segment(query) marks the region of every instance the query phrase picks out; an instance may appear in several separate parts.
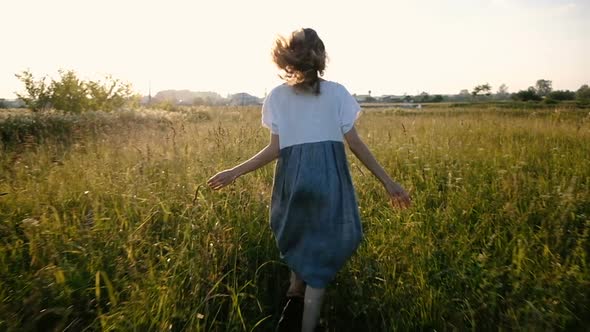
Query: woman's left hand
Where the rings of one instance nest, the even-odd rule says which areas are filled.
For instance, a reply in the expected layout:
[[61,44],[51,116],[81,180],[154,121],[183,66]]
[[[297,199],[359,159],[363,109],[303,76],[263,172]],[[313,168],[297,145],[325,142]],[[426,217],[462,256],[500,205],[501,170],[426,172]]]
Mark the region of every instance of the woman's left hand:
[[232,183],[235,179],[239,177],[238,173],[233,169],[229,169],[218,173],[212,177],[207,181],[207,183],[212,189],[217,190],[222,188]]

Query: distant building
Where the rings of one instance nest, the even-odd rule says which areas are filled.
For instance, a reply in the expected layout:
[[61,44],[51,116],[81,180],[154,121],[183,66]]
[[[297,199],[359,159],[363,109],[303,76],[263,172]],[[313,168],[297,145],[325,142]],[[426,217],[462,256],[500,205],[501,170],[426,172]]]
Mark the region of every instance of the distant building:
[[369,99],[372,98],[371,96],[367,94],[368,95],[355,95],[357,94],[353,95],[357,102],[365,102]]
[[224,105],[226,100],[217,93],[216,92],[204,91],[176,90],[165,90],[157,92],[155,96],[151,96],[151,88],[149,94],[150,95],[141,97],[141,104],[145,105],[153,103],[167,102],[176,105]]
[[402,102],[404,98],[404,96],[390,95],[383,95],[376,98],[377,102],[392,103]]
[[25,104],[22,100],[18,99],[12,99],[14,100],[0,98],[0,108],[25,108],[26,105]]

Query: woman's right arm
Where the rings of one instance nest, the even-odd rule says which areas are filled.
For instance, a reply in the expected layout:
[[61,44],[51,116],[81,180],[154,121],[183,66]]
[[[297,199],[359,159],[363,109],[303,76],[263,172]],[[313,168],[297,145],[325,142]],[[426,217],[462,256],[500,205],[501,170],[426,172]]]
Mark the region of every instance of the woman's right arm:
[[344,134],[344,137],[348,144],[350,149],[355,155],[379,180],[383,184],[389,195],[392,203],[395,207],[404,208],[410,206],[411,202],[409,195],[401,186],[390,178],[390,177],[377,161],[366,145],[359,136],[354,126],[349,131]]
[[280,153],[280,149],[279,136],[275,134],[271,134],[271,136],[269,144],[248,160],[231,169],[225,170],[216,174],[207,181],[207,183],[212,189],[217,190],[222,188],[233,182],[237,178],[245,174],[253,171],[265,165],[278,158]]

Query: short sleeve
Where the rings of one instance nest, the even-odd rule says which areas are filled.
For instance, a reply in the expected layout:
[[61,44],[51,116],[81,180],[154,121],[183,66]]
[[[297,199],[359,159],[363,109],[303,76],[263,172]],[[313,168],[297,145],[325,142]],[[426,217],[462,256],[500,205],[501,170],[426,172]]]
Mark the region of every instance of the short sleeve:
[[276,108],[273,101],[273,95],[272,90],[266,97],[263,103],[262,108],[262,126],[267,128],[274,134],[278,134],[279,132],[276,115]]
[[341,122],[341,129],[343,134],[347,133],[347,132],[353,128],[355,122],[360,114],[361,107],[353,96],[348,92],[346,88],[342,86],[340,96],[340,107],[339,111]]

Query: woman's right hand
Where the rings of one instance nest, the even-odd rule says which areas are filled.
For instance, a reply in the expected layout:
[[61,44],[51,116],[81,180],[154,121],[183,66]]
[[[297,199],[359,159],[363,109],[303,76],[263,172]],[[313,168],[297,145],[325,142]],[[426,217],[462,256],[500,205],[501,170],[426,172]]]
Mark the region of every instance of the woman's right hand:
[[212,189],[217,190],[222,188],[233,182],[240,175],[233,169],[229,169],[223,171],[216,174],[207,181],[207,183]]
[[395,208],[403,209],[409,207],[411,204],[411,200],[409,194],[397,183],[393,181],[389,181],[385,186],[386,191],[387,190],[392,206]]

